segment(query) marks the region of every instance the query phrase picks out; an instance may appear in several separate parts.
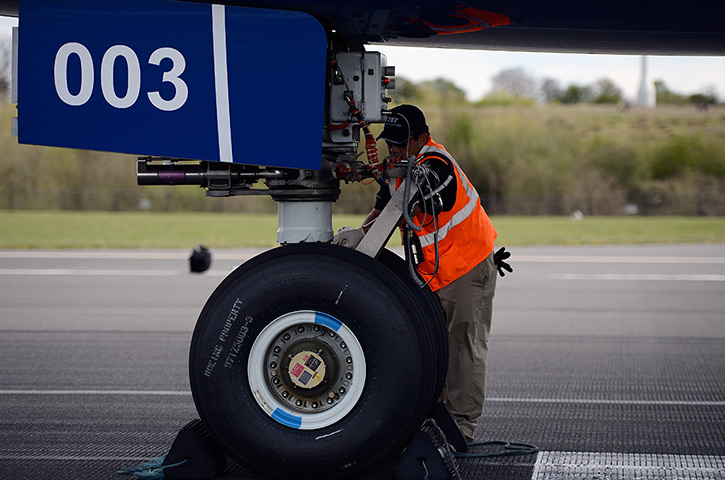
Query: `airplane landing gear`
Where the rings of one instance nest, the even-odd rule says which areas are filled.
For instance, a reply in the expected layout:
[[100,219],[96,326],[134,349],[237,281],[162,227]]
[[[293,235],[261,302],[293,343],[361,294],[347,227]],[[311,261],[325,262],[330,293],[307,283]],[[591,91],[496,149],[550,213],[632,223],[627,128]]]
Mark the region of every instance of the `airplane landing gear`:
[[[193,336],[190,355],[191,390],[201,419],[223,449],[239,462],[265,474],[279,477],[326,478],[357,476],[396,457],[420,427],[440,393],[447,366],[447,347],[440,309],[433,311],[425,290],[414,288],[382,263],[353,250],[324,243],[304,244],[287,245],[265,252],[239,267],[220,284],[202,311]],[[396,264],[385,252],[385,263]]]

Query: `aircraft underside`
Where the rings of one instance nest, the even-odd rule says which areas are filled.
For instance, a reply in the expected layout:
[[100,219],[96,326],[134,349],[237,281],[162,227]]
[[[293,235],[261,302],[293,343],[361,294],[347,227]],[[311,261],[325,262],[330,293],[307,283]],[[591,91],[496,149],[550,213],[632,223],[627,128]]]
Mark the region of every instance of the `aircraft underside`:
[[[360,0],[352,2],[283,0],[269,1],[234,1],[202,2],[308,12],[350,42],[365,43],[383,42],[397,45],[478,49],[592,53],[720,55],[725,53],[725,28],[721,19],[725,17],[725,5],[721,2],[697,1],[684,4],[673,2],[630,2],[626,1],[592,2],[573,1],[543,2],[535,0],[475,0],[464,2],[449,0],[418,2],[411,0],[386,1],[378,0]],[[0,15],[18,16],[18,0],[2,0],[0,4]]]

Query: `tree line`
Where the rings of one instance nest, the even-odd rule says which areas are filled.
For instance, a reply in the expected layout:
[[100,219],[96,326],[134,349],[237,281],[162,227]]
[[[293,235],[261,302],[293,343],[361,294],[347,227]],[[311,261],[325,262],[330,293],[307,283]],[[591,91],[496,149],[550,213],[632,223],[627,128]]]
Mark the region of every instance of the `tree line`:
[[[486,99],[479,102],[469,102],[464,91],[448,79],[419,82],[401,80],[392,94],[396,103],[417,103],[426,113],[434,138],[447,146],[475,184],[487,209],[493,214],[568,214],[579,209],[586,214],[621,214],[626,211],[647,214],[725,215],[725,115],[721,106],[704,111],[686,106],[694,99],[672,92],[659,83],[658,104],[673,103],[672,108],[634,109],[624,112],[611,105],[619,90],[610,82],[597,82],[588,95],[576,97],[569,89],[549,88],[550,100],[534,99],[547,83],[514,76],[519,97],[529,99],[497,103]],[[0,209],[161,210],[276,212],[276,205],[269,197],[210,199],[197,187],[137,187],[135,175],[135,156],[21,145],[10,134],[10,117],[18,114],[14,105],[0,101],[0,148]],[[375,191],[375,186],[343,185],[344,192],[333,208],[338,213],[368,213]],[[567,91],[580,101],[563,101],[553,94],[567,95]],[[383,141],[379,146],[382,157],[387,153]],[[375,135],[383,126],[373,125]]]
[[[538,79],[522,68],[504,69],[492,77],[492,90],[480,100],[474,103],[478,105],[531,105],[535,103],[566,104],[618,104],[626,102],[622,89],[612,79],[602,78],[592,84],[563,84],[558,80],[551,78]],[[404,102],[424,101],[436,96],[452,100],[465,101],[465,92],[451,81],[443,78],[430,81],[414,82],[407,79],[398,77],[395,93],[397,99]],[[672,91],[663,80],[655,80],[654,85],[658,105],[714,105],[720,103],[715,86],[708,86],[700,93],[684,94]]]

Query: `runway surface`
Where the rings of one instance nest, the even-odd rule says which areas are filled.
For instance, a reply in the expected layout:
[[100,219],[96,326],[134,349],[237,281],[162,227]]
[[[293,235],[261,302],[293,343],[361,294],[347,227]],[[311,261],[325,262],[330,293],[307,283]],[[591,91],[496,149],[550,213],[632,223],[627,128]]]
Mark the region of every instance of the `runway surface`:
[[[725,479],[725,245],[676,245],[664,246],[537,247],[512,249],[515,273],[499,279],[490,344],[488,398],[475,440],[504,440],[537,444],[540,453],[517,457],[457,460],[462,479]],[[188,273],[188,251],[0,251],[0,479],[124,479],[115,471],[165,453],[181,427],[196,416],[187,378],[187,355],[193,325],[207,297],[230,270],[257,252],[250,250],[215,251],[211,271],[201,275]],[[255,479],[262,478],[229,461],[224,479]],[[390,479],[393,465],[383,465],[370,479]]]

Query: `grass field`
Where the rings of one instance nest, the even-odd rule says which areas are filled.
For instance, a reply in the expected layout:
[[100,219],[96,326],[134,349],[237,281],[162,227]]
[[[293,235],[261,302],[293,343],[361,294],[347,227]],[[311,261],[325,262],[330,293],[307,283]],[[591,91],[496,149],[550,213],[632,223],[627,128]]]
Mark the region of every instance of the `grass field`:
[[[42,212],[34,211],[0,211],[0,249],[160,248],[189,248],[201,243],[213,248],[260,247],[276,245],[277,216],[263,214],[171,213]],[[567,217],[530,217],[502,216],[491,218],[499,232],[498,245],[570,245],[660,243],[710,243],[725,242],[725,217],[587,217],[582,220],[574,220]],[[350,215],[338,215],[333,218],[333,226],[335,230],[345,225],[359,226],[364,216]],[[397,242],[395,235],[390,242]]]

